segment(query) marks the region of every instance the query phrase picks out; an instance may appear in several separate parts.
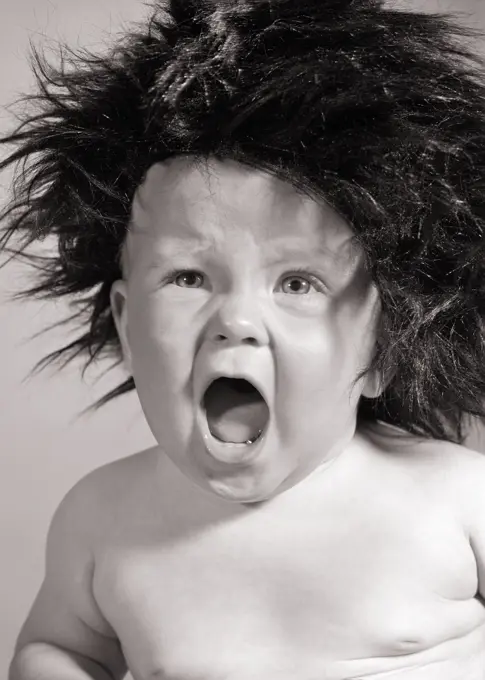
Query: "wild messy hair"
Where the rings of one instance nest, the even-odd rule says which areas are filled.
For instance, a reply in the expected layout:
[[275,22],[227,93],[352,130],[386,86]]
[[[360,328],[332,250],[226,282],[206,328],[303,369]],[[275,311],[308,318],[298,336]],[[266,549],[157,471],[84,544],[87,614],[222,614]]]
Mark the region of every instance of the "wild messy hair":
[[[122,276],[121,253],[129,225],[132,198],[150,166],[174,156],[229,158],[279,177],[306,195],[328,202],[350,223],[380,295],[382,307],[375,355],[367,369],[392,378],[379,399],[360,398],[358,421],[384,420],[421,436],[462,442],[464,419],[470,415],[484,417],[485,347],[482,331],[485,306],[485,66],[466,44],[476,33],[460,25],[454,16],[392,10],[375,0],[173,0],[167,5],[154,4],[147,22],[128,31],[101,56],[63,47],[59,65],[52,65],[34,49],[33,65],[37,86],[17,129],[0,141],[15,146],[0,168],[16,167],[13,196],[1,215],[3,222],[0,247],[14,257],[24,257],[36,267],[36,283],[14,297],[69,298],[74,312],[65,322],[80,320],[84,330],[78,338],[43,358],[34,370],[61,359],[67,363],[78,355],[85,357],[85,368],[96,359],[108,355],[121,362],[121,349],[110,307],[110,287]],[[33,254],[28,248],[48,236],[56,238],[56,253],[48,258]],[[97,408],[136,386],[131,376],[92,406]]]

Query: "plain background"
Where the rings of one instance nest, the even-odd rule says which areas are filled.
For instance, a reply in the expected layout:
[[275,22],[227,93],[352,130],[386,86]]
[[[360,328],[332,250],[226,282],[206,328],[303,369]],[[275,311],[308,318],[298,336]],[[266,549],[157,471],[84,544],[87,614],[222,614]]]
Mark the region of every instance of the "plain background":
[[[155,441],[145,422],[135,394],[126,395],[94,415],[78,419],[79,412],[123,378],[122,368],[102,378],[103,366],[88,373],[85,380],[81,380],[79,363],[75,363],[60,373],[50,369],[29,380],[24,380],[35,362],[71,335],[67,329],[58,329],[30,341],[31,336],[68,313],[67,304],[60,302],[8,302],[9,295],[19,288],[26,275],[25,269],[17,264],[11,264],[0,271],[0,420],[1,443],[0,464],[0,677],[6,677],[15,639],[42,580],[46,532],[54,511],[63,496],[82,476],[97,466],[153,445]],[[61,40],[96,50],[127,23],[141,19],[147,12],[147,6],[137,0],[8,0],[0,11],[0,135],[12,127],[13,117],[6,109],[20,94],[30,90],[33,81],[27,58],[29,39],[37,45]],[[455,9],[466,12],[465,22],[485,28],[485,0],[400,0],[399,5],[433,11]],[[485,452],[485,431],[477,425],[466,443],[471,447]],[[0,201],[4,200],[10,177],[3,175],[0,179]],[[478,44],[477,49],[485,52],[485,44]]]

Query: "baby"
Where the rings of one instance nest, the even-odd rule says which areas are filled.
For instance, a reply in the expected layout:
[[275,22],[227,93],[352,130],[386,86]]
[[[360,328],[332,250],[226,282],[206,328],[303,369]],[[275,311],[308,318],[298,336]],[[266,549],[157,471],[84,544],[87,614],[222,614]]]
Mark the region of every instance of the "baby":
[[[86,324],[85,333],[44,360],[86,355],[88,363],[107,354],[124,363],[128,378],[94,407],[135,388],[158,446],[96,469],[70,490],[55,513],[48,533],[45,579],[19,636],[9,680],[116,680],[130,671],[134,680],[485,680],[485,459],[463,445],[465,418],[485,415],[485,289],[485,78],[482,65],[462,45],[469,32],[445,17],[386,9],[376,0],[173,0],[167,10],[155,5],[149,22],[125,36],[104,56],[67,52],[57,71],[38,56],[34,65],[40,89],[19,128],[2,141],[16,146],[1,167],[20,162],[13,199],[4,211],[3,251],[27,258],[38,268],[38,283],[24,295],[69,296]],[[49,260],[27,250],[45,237],[55,237],[58,247]]]

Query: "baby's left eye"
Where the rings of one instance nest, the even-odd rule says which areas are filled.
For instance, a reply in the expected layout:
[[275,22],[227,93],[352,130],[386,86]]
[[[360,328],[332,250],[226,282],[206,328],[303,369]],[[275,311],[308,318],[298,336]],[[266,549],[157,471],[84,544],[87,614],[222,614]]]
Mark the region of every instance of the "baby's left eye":
[[311,292],[312,287],[321,293],[323,290],[323,284],[315,277],[309,274],[302,275],[300,274],[291,274],[286,276],[282,279],[281,286],[283,292],[294,295],[305,295]]

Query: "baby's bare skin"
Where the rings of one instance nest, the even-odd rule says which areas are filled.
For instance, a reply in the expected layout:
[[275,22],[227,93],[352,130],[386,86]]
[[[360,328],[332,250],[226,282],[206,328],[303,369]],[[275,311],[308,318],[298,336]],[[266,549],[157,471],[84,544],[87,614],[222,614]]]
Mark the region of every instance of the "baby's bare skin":
[[89,572],[94,596],[91,608],[76,602],[84,621],[104,635],[106,650],[116,637],[135,680],[357,680],[482,680],[485,676],[485,609],[477,594],[477,566],[467,533],[470,496],[485,483],[484,462],[478,453],[450,444],[409,439],[381,425],[381,432],[360,434],[343,455],[288,491],[266,503],[244,506],[229,503],[198,489],[156,448],[102,468],[80,484],[90,488],[89,514],[100,517],[93,499],[102,504],[102,520],[91,528],[92,568]]

